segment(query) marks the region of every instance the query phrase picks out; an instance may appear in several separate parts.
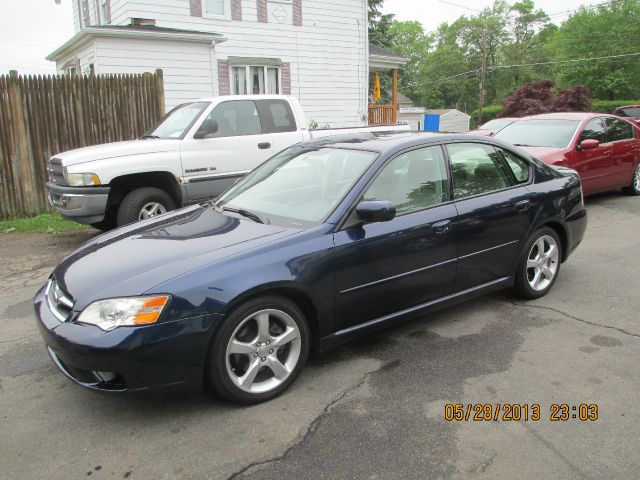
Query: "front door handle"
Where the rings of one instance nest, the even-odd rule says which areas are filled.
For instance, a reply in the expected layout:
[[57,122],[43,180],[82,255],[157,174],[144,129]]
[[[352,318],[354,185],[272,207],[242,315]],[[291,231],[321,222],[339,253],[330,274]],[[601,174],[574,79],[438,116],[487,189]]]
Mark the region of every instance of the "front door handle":
[[263,142],[258,144],[258,148],[262,150],[271,148],[271,144],[268,142]]
[[450,228],[451,224],[451,220],[445,220],[434,223],[431,227],[436,234],[442,234],[448,232]]
[[514,206],[517,211],[522,212],[526,211],[529,209],[530,205],[530,201],[528,200],[524,200],[517,202]]

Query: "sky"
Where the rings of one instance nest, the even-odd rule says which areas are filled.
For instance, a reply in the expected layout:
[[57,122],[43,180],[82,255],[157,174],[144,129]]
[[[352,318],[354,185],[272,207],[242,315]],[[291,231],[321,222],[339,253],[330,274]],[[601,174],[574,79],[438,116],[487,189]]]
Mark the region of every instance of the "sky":
[[[25,74],[42,73],[55,73],[55,64],[44,60],[46,56],[74,35],[71,0],[61,0],[59,5],[53,0],[0,0],[2,11],[0,18],[0,74],[7,73],[11,68]],[[494,0],[396,0],[384,0],[384,13],[395,13],[397,20],[419,20],[427,31],[434,31],[441,22],[453,22],[461,15],[475,14],[474,10],[479,10],[492,4]],[[604,0],[535,0],[536,6],[553,15],[552,19],[556,24],[568,16],[567,12],[580,6],[600,3]]]

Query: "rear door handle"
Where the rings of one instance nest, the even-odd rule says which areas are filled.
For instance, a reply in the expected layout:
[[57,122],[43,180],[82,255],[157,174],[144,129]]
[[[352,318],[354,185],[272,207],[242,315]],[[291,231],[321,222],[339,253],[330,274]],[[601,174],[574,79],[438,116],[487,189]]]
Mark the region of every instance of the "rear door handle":
[[530,205],[530,201],[528,200],[523,200],[518,202],[514,204],[514,206],[517,211],[522,212],[523,212],[529,209]]
[[433,230],[436,234],[442,234],[448,232],[450,228],[451,222],[451,220],[444,220],[435,223],[431,226]]
[[262,150],[271,148],[271,144],[268,142],[263,142],[258,144],[258,148]]

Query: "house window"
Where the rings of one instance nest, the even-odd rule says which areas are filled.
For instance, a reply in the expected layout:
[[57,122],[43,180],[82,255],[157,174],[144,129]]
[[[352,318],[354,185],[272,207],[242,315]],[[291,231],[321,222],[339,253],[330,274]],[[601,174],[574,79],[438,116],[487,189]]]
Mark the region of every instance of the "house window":
[[232,67],[232,93],[235,95],[254,94],[252,95],[265,94],[280,94],[280,68],[276,67],[248,65],[249,66],[236,66]]
[[79,12],[80,22],[80,27],[83,28],[90,26],[90,17],[89,13],[88,4],[86,0],[78,0],[77,3]]
[[226,17],[228,10],[228,0],[204,0],[205,8],[205,12],[206,16],[215,17]]

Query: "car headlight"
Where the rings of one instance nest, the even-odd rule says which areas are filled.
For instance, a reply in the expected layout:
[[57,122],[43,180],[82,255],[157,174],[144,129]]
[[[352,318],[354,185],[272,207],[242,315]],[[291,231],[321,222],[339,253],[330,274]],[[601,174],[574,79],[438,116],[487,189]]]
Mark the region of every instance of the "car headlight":
[[169,299],[169,296],[158,296],[123,298],[96,301],[83,310],[76,321],[80,323],[95,325],[105,331],[109,331],[121,326],[133,326],[146,325],[156,323]]
[[101,185],[99,177],[95,174],[91,173],[66,173],[65,176],[66,183],[70,186],[92,186]]

